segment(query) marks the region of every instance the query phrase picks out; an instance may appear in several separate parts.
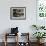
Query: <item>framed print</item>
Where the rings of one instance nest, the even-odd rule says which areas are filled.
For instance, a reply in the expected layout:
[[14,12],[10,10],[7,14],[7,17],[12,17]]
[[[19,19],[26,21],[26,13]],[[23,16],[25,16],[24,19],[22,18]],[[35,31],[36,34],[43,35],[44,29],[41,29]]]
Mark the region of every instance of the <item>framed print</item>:
[[13,20],[25,20],[26,18],[26,7],[11,7],[10,10],[10,19]]
[[36,21],[37,25],[44,25],[42,26],[46,25],[45,22],[46,24],[46,0],[37,0],[36,3],[37,1],[36,8],[37,10],[36,15],[37,13],[36,17]]
[[46,0],[37,0],[37,14],[39,17],[40,18],[46,18]]

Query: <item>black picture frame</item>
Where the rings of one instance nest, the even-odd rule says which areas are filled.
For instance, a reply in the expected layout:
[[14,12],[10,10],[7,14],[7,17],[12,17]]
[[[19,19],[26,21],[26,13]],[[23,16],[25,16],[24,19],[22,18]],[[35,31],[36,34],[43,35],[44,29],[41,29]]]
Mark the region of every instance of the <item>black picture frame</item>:
[[11,7],[10,10],[10,19],[13,20],[25,20],[26,18],[26,7]]

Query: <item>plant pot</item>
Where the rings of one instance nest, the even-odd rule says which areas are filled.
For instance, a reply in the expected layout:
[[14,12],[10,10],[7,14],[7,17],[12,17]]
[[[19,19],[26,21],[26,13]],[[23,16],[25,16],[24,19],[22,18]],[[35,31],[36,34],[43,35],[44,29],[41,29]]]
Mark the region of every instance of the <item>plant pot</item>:
[[40,39],[37,39],[37,43],[40,43]]
[[46,39],[40,39],[40,43],[44,43],[44,40]]
[[42,43],[43,43],[45,39],[38,39],[37,42],[41,44]]

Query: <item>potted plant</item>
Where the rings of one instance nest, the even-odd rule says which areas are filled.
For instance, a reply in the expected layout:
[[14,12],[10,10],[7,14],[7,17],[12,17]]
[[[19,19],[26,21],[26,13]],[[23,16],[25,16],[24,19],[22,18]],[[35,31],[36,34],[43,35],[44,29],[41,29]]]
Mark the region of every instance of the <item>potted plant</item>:
[[45,32],[35,32],[33,35],[36,37],[38,42],[40,43],[40,41],[42,38],[46,38],[43,36],[46,36],[45,34],[46,34]]

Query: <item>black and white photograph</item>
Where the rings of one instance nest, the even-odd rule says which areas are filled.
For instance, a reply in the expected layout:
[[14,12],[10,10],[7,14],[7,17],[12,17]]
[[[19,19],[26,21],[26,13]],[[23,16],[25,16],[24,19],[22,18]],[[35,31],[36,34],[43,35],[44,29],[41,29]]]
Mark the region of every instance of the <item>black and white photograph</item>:
[[26,8],[24,7],[11,7],[10,10],[10,19],[13,20],[22,20],[26,19]]

